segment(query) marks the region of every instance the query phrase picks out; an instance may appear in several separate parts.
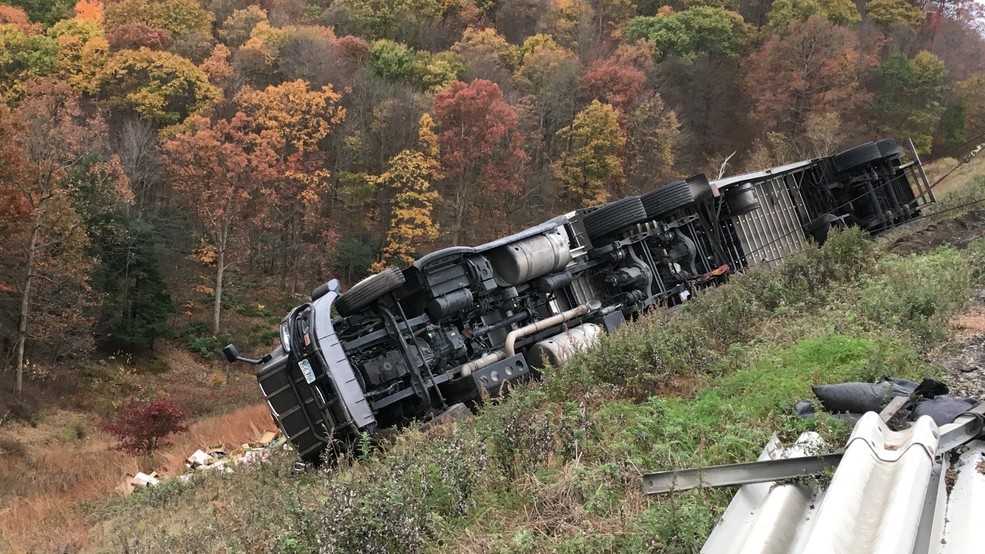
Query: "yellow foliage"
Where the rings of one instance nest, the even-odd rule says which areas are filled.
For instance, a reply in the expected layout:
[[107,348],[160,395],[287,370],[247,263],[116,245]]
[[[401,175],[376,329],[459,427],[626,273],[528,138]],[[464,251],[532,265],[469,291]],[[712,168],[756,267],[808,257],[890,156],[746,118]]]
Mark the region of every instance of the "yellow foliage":
[[341,97],[329,85],[313,91],[307,81],[297,80],[268,87],[262,91],[247,87],[233,98],[242,111],[253,118],[262,129],[271,132],[297,152],[302,153],[313,151],[330,130],[345,118],[345,110],[337,105]]
[[204,245],[195,251],[195,258],[201,263],[205,265],[211,265],[215,263],[217,259],[217,253],[215,248],[210,245]]
[[387,171],[375,179],[378,183],[394,191],[390,229],[379,261],[371,269],[377,271],[393,265],[408,265],[414,261],[416,253],[421,247],[437,238],[439,228],[432,218],[433,203],[438,199],[438,193],[432,189],[431,183],[441,178],[440,165],[436,158],[438,146],[434,131],[434,122],[430,114],[424,114],[419,121],[419,150],[404,150],[391,159]]

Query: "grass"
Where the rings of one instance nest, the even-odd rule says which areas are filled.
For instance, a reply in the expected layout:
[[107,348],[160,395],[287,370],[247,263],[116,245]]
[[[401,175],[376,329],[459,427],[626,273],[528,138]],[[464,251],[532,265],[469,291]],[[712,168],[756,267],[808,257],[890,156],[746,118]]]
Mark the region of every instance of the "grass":
[[812,398],[811,385],[855,380],[872,381],[887,375],[915,378],[939,375],[939,369],[923,360],[923,353],[944,338],[949,319],[985,281],[978,268],[985,257],[985,241],[978,239],[962,250],[944,248],[905,258],[884,252],[879,245],[855,231],[835,234],[823,247],[802,253],[776,271],[752,270],[671,315],[652,313],[604,340],[598,347],[544,373],[542,381],[517,388],[507,400],[491,402],[476,417],[423,431],[403,431],[392,445],[363,456],[345,458],[299,477],[289,474],[290,453],[233,475],[214,475],[94,505],[89,521],[95,528],[89,547],[95,551],[398,552],[697,552],[735,489],[697,491],[652,498],[641,495],[641,473],[652,470],[754,460],[773,432],[790,441],[803,431],[815,430],[837,447],[848,434],[848,426],[836,415],[802,420],[791,413],[795,401]]

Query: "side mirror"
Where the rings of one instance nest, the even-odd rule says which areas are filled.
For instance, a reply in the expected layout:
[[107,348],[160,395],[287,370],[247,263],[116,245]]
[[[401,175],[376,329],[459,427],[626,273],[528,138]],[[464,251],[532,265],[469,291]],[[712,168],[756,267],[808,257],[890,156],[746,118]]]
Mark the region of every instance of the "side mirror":
[[267,362],[272,358],[270,354],[268,354],[258,360],[247,358],[240,356],[237,348],[232,344],[228,344],[223,349],[223,354],[229,363],[233,363],[237,361],[240,361],[256,365],[262,364]]
[[222,350],[225,357],[229,363],[237,362],[240,358],[238,350],[233,344],[228,344]]

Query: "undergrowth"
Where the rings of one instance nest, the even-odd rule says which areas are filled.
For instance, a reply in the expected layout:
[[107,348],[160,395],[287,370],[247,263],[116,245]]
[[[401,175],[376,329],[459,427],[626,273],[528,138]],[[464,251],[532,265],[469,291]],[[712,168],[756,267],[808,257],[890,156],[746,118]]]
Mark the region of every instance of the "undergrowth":
[[944,249],[904,258],[882,252],[879,245],[855,230],[835,233],[822,248],[804,251],[776,270],[752,269],[672,314],[649,314],[561,366],[545,370],[541,381],[516,388],[507,400],[493,401],[470,420],[448,423],[426,432],[405,430],[393,444],[359,459],[343,459],[325,469],[293,477],[287,469],[291,453],[237,474],[201,476],[189,485],[174,485],[96,506],[92,521],[106,521],[92,548],[98,551],[150,551],[215,550],[291,552],[689,552],[698,551],[735,489],[701,490],[650,498],[641,495],[641,473],[652,470],[754,460],[773,433],[788,441],[806,431],[817,431],[836,449],[850,430],[841,417],[822,414],[807,420],[792,414],[793,403],[812,398],[811,385],[857,380],[874,381],[886,375],[916,379],[940,374],[921,354],[944,338],[948,319],[983,281],[984,241],[975,241],[965,250]]

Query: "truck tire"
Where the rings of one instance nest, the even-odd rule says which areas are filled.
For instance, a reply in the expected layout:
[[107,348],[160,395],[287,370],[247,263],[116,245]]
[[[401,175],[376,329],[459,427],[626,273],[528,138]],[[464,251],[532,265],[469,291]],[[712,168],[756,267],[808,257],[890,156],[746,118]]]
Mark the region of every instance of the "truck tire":
[[612,202],[597,208],[583,211],[583,221],[586,233],[590,240],[606,237],[631,225],[644,221],[648,217],[639,197],[634,196]]
[[647,219],[658,219],[659,217],[692,203],[706,199],[713,195],[711,185],[705,180],[701,182],[691,182],[682,180],[669,183],[641,196],[641,200],[647,215]]
[[877,141],[876,144],[879,149],[882,159],[888,159],[897,158],[901,156],[902,152],[900,148],[894,139],[889,138]]
[[843,172],[857,167],[867,163],[881,159],[882,155],[878,146],[873,142],[862,144],[832,156],[832,162],[838,172]]
[[343,316],[352,315],[362,308],[386,294],[395,290],[406,282],[403,273],[398,268],[390,268],[379,273],[370,276],[357,283],[341,296],[335,304],[338,313]]

